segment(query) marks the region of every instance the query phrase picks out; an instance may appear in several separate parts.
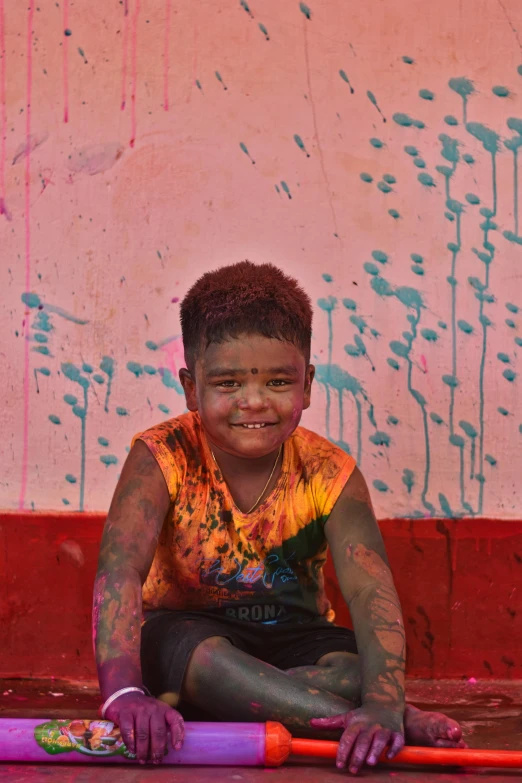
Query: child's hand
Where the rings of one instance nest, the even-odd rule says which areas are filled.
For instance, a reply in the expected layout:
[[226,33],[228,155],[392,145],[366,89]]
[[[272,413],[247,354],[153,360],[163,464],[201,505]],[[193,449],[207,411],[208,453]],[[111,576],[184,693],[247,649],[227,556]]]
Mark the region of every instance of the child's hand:
[[320,728],[329,730],[344,729],[339,745],[336,763],[338,768],[349,767],[349,771],[354,774],[360,771],[365,762],[370,765],[376,764],[384,749],[389,746],[387,757],[391,759],[404,747],[403,709],[385,709],[379,705],[365,705],[350,712],[327,718],[311,719],[310,724],[315,728]]
[[129,752],[136,754],[138,761],[144,763],[150,760],[156,764],[162,761],[168,749],[169,733],[172,746],[175,750],[181,749],[184,737],[184,724],[182,716],[175,710],[163,702],[136,692],[120,696],[110,705],[106,713],[107,718],[119,726],[123,740]]

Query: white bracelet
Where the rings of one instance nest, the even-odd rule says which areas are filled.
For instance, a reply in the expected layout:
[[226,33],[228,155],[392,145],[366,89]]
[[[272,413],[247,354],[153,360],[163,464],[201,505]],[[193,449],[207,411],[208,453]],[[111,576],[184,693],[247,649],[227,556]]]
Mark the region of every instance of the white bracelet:
[[118,698],[122,695],[132,692],[139,692],[145,695],[143,688],[133,686],[132,687],[128,687],[118,690],[107,699],[101,708],[101,716],[103,720],[105,717],[105,713],[108,707]]

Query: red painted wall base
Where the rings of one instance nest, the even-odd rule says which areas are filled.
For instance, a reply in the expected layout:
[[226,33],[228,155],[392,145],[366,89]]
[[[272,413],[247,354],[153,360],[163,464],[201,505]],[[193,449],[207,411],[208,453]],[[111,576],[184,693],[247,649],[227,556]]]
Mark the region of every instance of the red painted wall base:
[[[462,677],[491,678],[522,678],[522,624],[517,616],[522,614],[522,521],[471,519],[467,520],[382,520],[380,524],[403,608],[408,644],[408,674],[413,677],[446,678]],[[0,677],[54,677],[62,679],[95,679],[90,626],[91,597],[104,514],[4,512],[0,514]],[[349,624],[348,612],[341,598],[332,566],[327,564],[328,593],[340,624]]]

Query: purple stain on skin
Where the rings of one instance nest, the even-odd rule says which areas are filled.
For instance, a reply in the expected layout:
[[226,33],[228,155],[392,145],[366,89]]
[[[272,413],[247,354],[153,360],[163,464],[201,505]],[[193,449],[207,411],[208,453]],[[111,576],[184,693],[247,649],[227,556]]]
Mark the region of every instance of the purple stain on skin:
[[179,297],[174,297],[171,299],[171,303],[177,303],[179,301]]
[[123,154],[124,150],[124,146],[116,142],[112,143],[93,145],[82,148],[75,151],[70,155],[67,162],[67,166],[70,171],[74,173],[84,173],[92,176],[104,172],[111,168]]

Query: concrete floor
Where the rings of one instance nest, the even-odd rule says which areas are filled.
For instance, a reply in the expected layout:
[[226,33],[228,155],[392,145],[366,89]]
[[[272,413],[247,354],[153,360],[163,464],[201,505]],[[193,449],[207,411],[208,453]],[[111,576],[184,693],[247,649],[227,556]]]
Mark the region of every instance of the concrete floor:
[[[51,764],[39,765],[0,763],[0,783],[37,783],[50,780],[71,783],[137,783],[151,781],[168,781],[172,783],[230,783],[237,781],[244,783],[308,783],[338,780],[347,773],[337,771],[331,762],[309,764],[301,761],[290,763],[278,769],[179,767],[143,767]],[[421,708],[442,711],[462,722],[466,740],[471,747],[502,749],[522,749],[522,681],[494,681],[474,683],[463,681],[416,681],[408,682],[408,699]],[[0,717],[40,717],[44,718],[95,717],[99,701],[97,689],[91,685],[41,681],[14,681],[0,681]],[[384,767],[365,771],[360,775],[367,781],[422,783],[428,781],[439,783],[474,778],[490,778],[499,782],[520,778],[521,770],[445,769]]]

